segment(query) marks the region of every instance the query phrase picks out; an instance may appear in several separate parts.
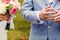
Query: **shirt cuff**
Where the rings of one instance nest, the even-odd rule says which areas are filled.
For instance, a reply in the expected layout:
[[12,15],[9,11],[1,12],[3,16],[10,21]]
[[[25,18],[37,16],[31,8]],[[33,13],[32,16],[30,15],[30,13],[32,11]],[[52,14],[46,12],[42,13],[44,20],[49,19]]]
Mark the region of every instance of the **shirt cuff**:
[[37,13],[37,19],[41,22],[38,24],[43,24],[43,20],[41,20],[39,16],[40,12],[39,10]]

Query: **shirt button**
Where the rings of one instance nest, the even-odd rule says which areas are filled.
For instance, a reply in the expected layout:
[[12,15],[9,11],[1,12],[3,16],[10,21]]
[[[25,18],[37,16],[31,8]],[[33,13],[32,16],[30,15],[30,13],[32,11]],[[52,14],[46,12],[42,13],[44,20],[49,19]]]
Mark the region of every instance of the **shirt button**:
[[52,26],[48,26],[48,29],[52,28],[50,27]]

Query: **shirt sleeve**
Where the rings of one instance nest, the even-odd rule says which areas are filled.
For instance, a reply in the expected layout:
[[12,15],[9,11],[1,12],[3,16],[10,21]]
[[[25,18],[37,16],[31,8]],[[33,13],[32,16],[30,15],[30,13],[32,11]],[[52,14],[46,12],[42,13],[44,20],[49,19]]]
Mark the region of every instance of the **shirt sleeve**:
[[40,22],[40,24],[43,24],[43,20],[41,20],[39,16],[40,12],[41,11],[38,11],[37,16],[37,18]]

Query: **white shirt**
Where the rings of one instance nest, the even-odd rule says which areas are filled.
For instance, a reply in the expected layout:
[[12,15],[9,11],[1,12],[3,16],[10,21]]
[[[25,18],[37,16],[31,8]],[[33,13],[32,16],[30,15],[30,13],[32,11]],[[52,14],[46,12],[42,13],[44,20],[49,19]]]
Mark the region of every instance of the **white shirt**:
[[54,0],[48,0],[49,3],[54,2]]

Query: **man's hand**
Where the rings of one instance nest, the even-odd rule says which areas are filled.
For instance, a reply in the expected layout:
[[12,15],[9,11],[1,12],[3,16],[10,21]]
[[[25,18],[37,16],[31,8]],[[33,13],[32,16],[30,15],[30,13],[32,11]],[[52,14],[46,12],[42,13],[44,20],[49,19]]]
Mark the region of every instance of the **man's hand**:
[[56,11],[58,12],[55,14],[54,22],[58,22],[56,23],[60,22],[60,11]]
[[52,20],[52,18],[50,18],[50,14],[55,13],[55,11],[49,12],[47,11],[54,10],[54,9],[50,7],[52,6],[47,6],[41,10],[39,16],[41,20]]
[[54,9],[50,12],[55,12],[53,19],[53,21],[57,23],[60,22],[60,11],[59,11],[55,9]]

